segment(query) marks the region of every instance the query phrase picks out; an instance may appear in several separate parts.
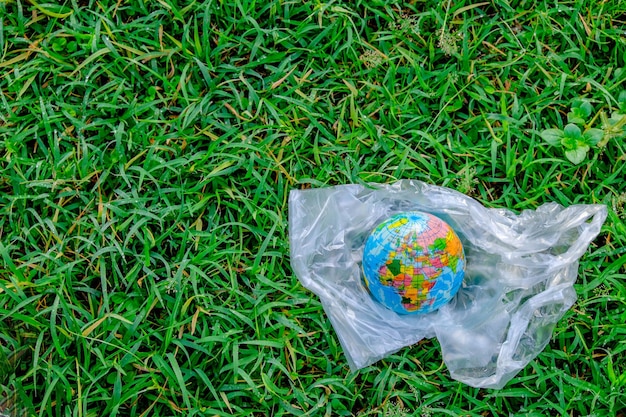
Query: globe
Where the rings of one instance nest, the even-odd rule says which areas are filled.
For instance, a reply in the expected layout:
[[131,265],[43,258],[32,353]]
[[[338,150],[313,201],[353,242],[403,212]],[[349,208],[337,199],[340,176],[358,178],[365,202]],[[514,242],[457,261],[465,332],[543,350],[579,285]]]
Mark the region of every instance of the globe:
[[365,243],[362,266],[365,285],[375,300],[399,314],[422,314],[434,311],[451,300],[458,291],[462,283],[466,265],[463,247],[459,237],[449,225],[438,217],[427,213],[413,211],[396,214],[379,224],[368,237]]

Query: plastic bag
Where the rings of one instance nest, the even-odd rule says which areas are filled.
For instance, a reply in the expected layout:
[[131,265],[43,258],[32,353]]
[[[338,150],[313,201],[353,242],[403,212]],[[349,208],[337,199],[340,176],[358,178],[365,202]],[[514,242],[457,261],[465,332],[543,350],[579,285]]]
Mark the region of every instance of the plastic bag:
[[[545,204],[533,211],[527,210],[518,215],[508,210],[486,208],[472,198],[450,189],[410,180],[404,180],[391,184],[372,184],[370,188],[360,185],[348,185],[317,189],[291,191],[289,198],[289,228],[292,267],[301,283],[317,295],[336,332],[352,371],[362,368],[424,338],[438,337],[444,360],[453,378],[475,387],[500,388],[542,351],[549,341],[555,324],[574,303],[577,295],[572,287],[576,279],[579,259],[599,232],[608,212],[604,205],[576,205],[565,208],[555,203]],[[463,286],[452,301],[433,313],[421,315],[399,315],[373,300],[362,282],[361,260],[364,243],[369,233],[381,222],[394,213],[416,210],[436,215],[451,225],[463,242],[467,263]]]

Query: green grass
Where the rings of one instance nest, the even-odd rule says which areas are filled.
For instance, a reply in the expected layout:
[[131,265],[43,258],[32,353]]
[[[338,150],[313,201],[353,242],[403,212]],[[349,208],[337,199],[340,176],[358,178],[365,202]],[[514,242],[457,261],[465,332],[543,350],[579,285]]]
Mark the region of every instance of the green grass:
[[[564,126],[571,102],[582,97],[591,100],[595,112],[616,110],[618,94],[626,88],[626,1],[431,1],[357,0],[353,1],[221,0],[62,0],[55,2],[0,0],[0,407],[16,416],[278,416],[283,415],[626,416],[626,184],[626,144],[619,137],[592,151],[580,165],[571,165],[560,149],[547,146],[538,135],[544,129]],[[580,300],[559,323],[549,346],[501,391],[473,389],[449,378],[436,340],[425,340],[356,373],[350,373],[339,342],[318,300],[298,283],[289,265],[287,199],[289,190],[348,183],[387,182],[409,177],[460,190],[490,207],[530,210],[546,202],[608,204],[610,213],[601,234],[582,259],[576,289]]]

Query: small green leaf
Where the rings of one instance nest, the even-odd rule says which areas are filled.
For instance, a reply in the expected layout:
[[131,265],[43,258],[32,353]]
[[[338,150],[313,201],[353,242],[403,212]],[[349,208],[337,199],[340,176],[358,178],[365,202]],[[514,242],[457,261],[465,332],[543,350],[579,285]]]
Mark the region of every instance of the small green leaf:
[[585,117],[589,117],[593,111],[593,107],[589,101],[585,99],[577,99],[572,102],[572,110],[576,109],[580,109],[581,115],[584,115]]
[[157,90],[155,86],[150,86],[146,91],[146,100],[147,102],[151,102],[155,100],[157,94]]
[[574,164],[576,165],[581,163],[585,158],[588,150],[589,150],[589,146],[582,146],[577,148],[576,148],[565,152],[566,157]]
[[78,49],[78,45],[76,41],[71,41],[67,43],[66,49],[68,53],[73,53],[77,51]]
[[554,129],[549,129],[543,130],[540,134],[541,138],[551,146],[555,146],[559,144],[564,135],[562,130],[552,128]]
[[589,118],[593,111],[593,107],[591,103],[589,101],[583,100],[582,103],[579,108],[585,116],[585,118]]
[[67,43],[67,39],[62,37],[61,38],[57,38],[53,40],[52,40],[51,44],[52,48],[55,52],[60,52],[64,50]]
[[567,113],[568,122],[577,124],[584,125],[592,113],[593,111],[593,107],[589,101],[581,99],[578,99],[573,102],[571,109],[571,112]]
[[582,138],[582,131],[577,125],[569,123],[571,124],[566,125],[563,132],[565,138],[578,139]]
[[619,113],[624,114],[626,114],[626,89],[619,94],[618,100],[619,112]]
[[603,138],[604,134],[603,130],[594,128],[591,128],[586,130],[583,135],[584,141],[587,145],[592,146],[593,146],[599,143]]
[[578,146],[578,140],[573,138],[565,137],[561,140],[561,145],[567,150],[573,150],[577,148]]
[[455,112],[462,108],[463,104],[463,101],[459,99],[457,99],[447,106],[445,107],[445,111],[448,112]]
[[585,121],[584,117],[580,115],[580,113],[579,109],[573,109],[573,111],[568,113],[567,112],[567,117],[568,123],[571,123],[583,125]]

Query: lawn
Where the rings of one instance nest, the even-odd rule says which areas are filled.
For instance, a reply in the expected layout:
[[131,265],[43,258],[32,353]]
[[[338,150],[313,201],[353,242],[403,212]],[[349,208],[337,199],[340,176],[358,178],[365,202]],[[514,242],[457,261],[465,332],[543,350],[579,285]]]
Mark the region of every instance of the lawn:
[[[626,116],[626,1],[327,0],[57,0],[0,0],[0,409],[11,416],[517,416],[626,416]],[[290,267],[287,200],[290,190],[354,183],[389,183],[399,179],[415,179],[461,191],[486,206],[521,211],[552,201],[562,204],[606,204],[610,212],[601,233],[581,259],[576,289],[579,299],[559,323],[547,348],[502,390],[474,389],[450,378],[436,339],[425,340],[352,374],[336,335],[316,296],[301,286]]]

